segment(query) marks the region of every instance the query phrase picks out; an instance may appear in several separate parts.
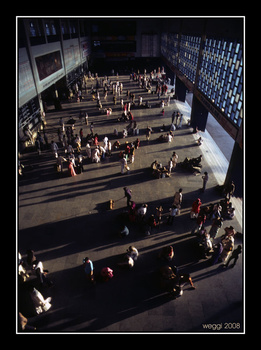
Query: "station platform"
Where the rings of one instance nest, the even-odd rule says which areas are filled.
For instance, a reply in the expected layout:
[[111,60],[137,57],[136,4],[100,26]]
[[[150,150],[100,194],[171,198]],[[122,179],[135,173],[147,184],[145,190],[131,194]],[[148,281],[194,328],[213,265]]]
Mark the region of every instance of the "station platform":
[[[74,177],[67,176],[66,163],[61,177],[55,171],[55,159],[50,149],[44,149],[39,156],[35,150],[21,154],[21,162],[24,166],[24,177],[18,180],[18,249],[24,258],[28,249],[33,249],[37,258],[43,262],[45,268],[49,270],[48,276],[54,283],[53,287],[40,290],[45,297],[52,296],[52,308],[47,312],[36,316],[31,313],[29,306],[20,299],[19,303],[30,325],[34,325],[40,333],[109,333],[158,332],[173,333],[244,332],[243,278],[244,266],[242,254],[234,268],[224,269],[221,264],[211,265],[208,259],[201,259],[195,239],[191,232],[195,224],[189,215],[193,200],[200,198],[203,206],[219,202],[221,198],[215,187],[223,182],[228,162],[219,150],[213,139],[205,131],[203,146],[197,146],[195,136],[186,124],[190,114],[189,105],[172,99],[163,116],[159,106],[160,100],[156,94],[149,94],[126,76],[119,76],[119,81],[123,83],[123,98],[125,102],[127,89],[134,93],[136,102],[140,96],[151,104],[151,109],[136,107],[131,110],[139,128],[139,135],[119,138],[121,149],[125,149],[125,143],[140,139],[140,148],[136,151],[134,163],[128,164],[130,172],[122,175],[120,171],[119,150],[113,150],[111,156],[98,163],[91,163],[84,159],[84,172]],[[57,131],[60,117],[66,122],[71,115],[75,120],[75,134],[82,128],[84,137],[90,132],[91,121],[101,141],[106,135],[112,143],[116,140],[114,133],[115,127],[120,133],[128,124],[116,121],[122,113],[119,101],[115,107],[110,93],[105,101],[101,90],[100,94],[103,107],[112,107],[112,115],[108,117],[99,111],[87,89],[82,102],[71,101],[62,103],[62,111],[55,111],[51,106],[46,114],[46,131],[49,143],[53,140],[58,143]],[[136,223],[128,223],[130,234],[125,238],[118,238],[119,218],[126,209],[123,186],[132,189],[132,198],[138,206],[144,203],[148,204],[148,214],[155,214],[157,206],[163,205],[163,223],[146,236]],[[185,284],[183,296],[173,300],[157,286],[157,273],[162,264],[158,257],[159,251],[168,244],[174,247],[174,258],[169,266],[177,266],[180,272],[190,274],[196,289],[192,289]],[[201,193],[202,181],[201,176],[195,176],[178,167],[173,171],[171,177],[156,179],[152,177],[150,166],[155,159],[166,166],[174,150],[182,161],[187,157],[203,156],[201,172],[208,171],[209,179],[205,193]],[[95,275],[106,265],[113,269],[114,277],[107,283],[97,282],[95,286],[89,285],[84,274],[82,262],[87,255],[93,261]],[[185,115],[182,127],[174,132],[174,138],[171,143],[162,143],[158,141],[163,125],[169,129],[173,110],[178,110]],[[180,214],[175,218],[172,227],[165,223],[172,203],[174,194],[179,188],[183,189],[183,200]],[[242,234],[242,199],[232,198],[236,208],[236,217],[231,220],[225,220],[217,238],[224,234],[224,228],[231,225]],[[130,245],[134,245],[140,254],[132,270],[124,270],[117,265]],[[81,110],[89,113],[89,125],[82,123],[78,118]],[[150,139],[146,140],[146,129],[149,125],[153,130]],[[243,242],[241,234],[236,236],[235,247]],[[109,210],[109,199],[115,200],[115,209]],[[210,229],[211,221],[207,219],[206,228]],[[29,283],[35,283],[32,277]]]

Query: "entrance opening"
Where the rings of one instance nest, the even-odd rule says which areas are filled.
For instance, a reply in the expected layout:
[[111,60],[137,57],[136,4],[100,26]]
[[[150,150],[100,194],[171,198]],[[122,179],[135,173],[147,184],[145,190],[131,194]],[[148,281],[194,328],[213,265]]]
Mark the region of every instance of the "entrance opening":
[[[231,157],[234,145],[234,140],[224,129],[212,115],[213,114],[209,113],[208,114],[206,129],[217,145],[229,163]],[[191,108],[192,106],[193,92],[187,92],[186,95],[186,101],[189,105]]]

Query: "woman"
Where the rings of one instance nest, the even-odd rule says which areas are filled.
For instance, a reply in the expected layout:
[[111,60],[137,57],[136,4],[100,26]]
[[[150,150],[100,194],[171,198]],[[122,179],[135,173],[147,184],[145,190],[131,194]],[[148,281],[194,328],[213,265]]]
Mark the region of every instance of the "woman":
[[69,175],[72,176],[76,176],[76,173],[74,169],[73,163],[70,159],[68,165],[68,167]]

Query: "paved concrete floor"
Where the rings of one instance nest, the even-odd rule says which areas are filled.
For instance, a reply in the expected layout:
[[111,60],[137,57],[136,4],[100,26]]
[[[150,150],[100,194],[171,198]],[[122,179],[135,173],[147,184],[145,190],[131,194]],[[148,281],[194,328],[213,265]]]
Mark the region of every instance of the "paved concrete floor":
[[[218,183],[204,153],[202,171],[208,171],[210,176],[206,191],[203,195],[199,190],[202,185],[201,176],[195,176],[177,168],[170,178],[153,179],[149,165],[156,159],[165,165],[175,149],[181,162],[186,156],[193,157],[202,153],[195,141],[190,129],[185,125],[175,132],[174,140],[170,144],[157,142],[162,124],[170,126],[172,111],[182,108],[182,104],[171,100],[170,106],[165,108],[165,116],[161,116],[161,108],[154,107],[158,100],[156,95],[150,95],[129,80],[129,76],[120,76],[124,89],[124,99],[127,88],[135,92],[136,98],[140,94],[153,105],[151,109],[132,109],[133,114],[140,130],[141,147],[136,151],[134,164],[130,164],[130,174],[121,175],[117,151],[113,151],[111,158],[98,163],[84,163],[84,173],[72,178],[66,176],[66,169],[62,178],[58,178],[54,171],[55,160],[48,149],[39,156],[33,152],[22,155],[22,162],[25,166],[25,178],[19,181],[18,211],[18,248],[23,256],[30,247],[49,271],[49,276],[55,284],[52,288],[41,290],[43,295],[52,297],[52,308],[46,313],[34,317],[30,312],[30,304],[25,300],[22,288],[19,306],[39,332],[209,332],[215,328],[214,332],[243,332],[243,271],[242,254],[234,268],[225,270],[219,265],[210,266],[209,261],[200,258],[194,236],[190,233],[195,223],[188,218],[192,202],[200,196],[204,206],[221,200],[215,188]],[[130,234],[125,240],[117,237],[118,217],[126,208],[126,199],[122,199],[124,185],[132,189],[133,199],[137,204],[147,203],[149,213],[154,213],[158,204],[163,206],[165,219],[172,202],[174,192],[183,187],[183,200],[181,213],[170,227],[164,223],[149,236],[145,236],[137,224],[129,224]],[[58,141],[57,132],[60,115],[66,120],[70,115],[76,119],[76,133],[83,126],[84,137],[89,131],[89,126],[81,125],[78,119],[80,108],[89,112],[89,123],[94,121],[95,131],[102,137],[106,135],[113,141],[113,131],[116,126],[120,132],[127,124],[115,121],[121,113],[119,105],[113,106],[112,95],[108,95],[106,106],[110,106],[114,110],[111,118],[100,114],[88,94],[82,103],[64,103],[62,111],[56,112],[52,109],[46,114],[48,138]],[[157,272],[161,265],[157,257],[159,250],[169,244],[173,244],[175,255],[173,262],[181,271],[190,273],[196,287],[193,291],[189,285],[185,286],[183,296],[174,301],[157,286]],[[86,255],[93,261],[96,273],[106,265],[114,270],[114,278],[107,283],[98,283],[93,287],[87,284],[81,262]],[[122,270],[117,265],[122,255],[131,244],[139,250],[140,255],[133,269],[129,271]],[[223,227],[233,225],[238,232],[242,232],[242,220],[226,220],[218,236],[224,233]],[[154,129],[150,139],[146,142],[145,131],[148,124]],[[116,200],[114,211],[108,211],[108,202],[111,198]],[[242,239],[238,236],[234,245],[242,243]],[[134,141],[135,136],[130,136],[125,140]],[[209,229],[211,222],[207,221],[206,225]]]

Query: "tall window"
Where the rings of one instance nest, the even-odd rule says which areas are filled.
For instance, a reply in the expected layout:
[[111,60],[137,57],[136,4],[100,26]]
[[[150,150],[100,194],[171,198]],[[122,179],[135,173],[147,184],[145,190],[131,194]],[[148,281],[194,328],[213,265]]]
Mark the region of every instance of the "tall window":
[[185,35],[181,35],[180,48],[179,59],[179,63],[178,67],[181,72],[193,83],[195,83],[196,73],[197,64],[199,55],[199,51],[200,47],[201,37],[191,36]]
[[201,65],[198,82],[198,89],[205,95],[238,126],[240,126],[243,118],[243,60],[242,43],[238,42],[233,42],[225,40],[218,40],[211,38],[207,38],[204,46],[204,50]]

